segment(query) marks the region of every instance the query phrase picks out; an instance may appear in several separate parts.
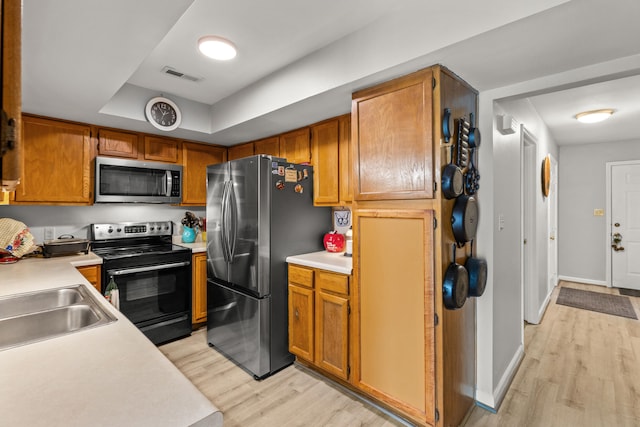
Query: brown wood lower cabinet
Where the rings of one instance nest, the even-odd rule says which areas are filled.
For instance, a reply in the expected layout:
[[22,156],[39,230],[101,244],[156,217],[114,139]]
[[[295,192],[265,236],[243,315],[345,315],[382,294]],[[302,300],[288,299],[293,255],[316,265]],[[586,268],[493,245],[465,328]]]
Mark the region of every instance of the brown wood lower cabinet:
[[207,318],[207,257],[206,253],[194,253],[192,257],[192,324],[196,324],[206,322]]
[[349,288],[350,276],[323,270],[293,265],[289,265],[289,351],[304,361],[342,380],[349,380]]
[[83,266],[75,267],[101,294],[101,265],[97,264],[95,265]]

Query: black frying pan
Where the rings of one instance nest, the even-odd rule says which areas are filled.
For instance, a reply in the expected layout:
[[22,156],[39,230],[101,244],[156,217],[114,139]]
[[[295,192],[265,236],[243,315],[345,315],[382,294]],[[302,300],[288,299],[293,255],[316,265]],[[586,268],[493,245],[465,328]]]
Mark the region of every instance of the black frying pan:
[[457,197],[453,209],[451,219],[453,233],[457,243],[463,245],[474,238],[476,233],[478,218],[478,207],[476,199],[472,196],[464,194]]
[[479,258],[473,256],[473,239],[471,242],[471,254],[467,259],[465,263],[465,267],[468,273],[469,277],[468,295],[471,297],[480,297],[484,292],[486,286],[487,274],[487,263],[485,259]]
[[456,246],[454,243],[453,248],[453,258],[445,273],[443,283],[443,301],[445,308],[454,310],[461,308],[464,304],[468,295],[469,281],[469,276],[465,267],[456,262],[455,250]]
[[470,126],[469,133],[468,144],[470,148],[479,148],[481,141],[481,137],[479,129],[475,127],[474,114],[470,112]]
[[442,172],[441,181],[442,190],[443,194],[446,199],[452,199],[461,195],[464,189],[464,179],[462,171],[453,161],[453,144],[451,144],[451,162],[446,165]]

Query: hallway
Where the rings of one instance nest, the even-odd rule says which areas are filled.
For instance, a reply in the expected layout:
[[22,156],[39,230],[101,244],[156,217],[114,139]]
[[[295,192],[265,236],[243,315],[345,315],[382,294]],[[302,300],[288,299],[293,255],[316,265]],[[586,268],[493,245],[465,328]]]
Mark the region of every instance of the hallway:
[[[582,289],[618,295],[618,289],[561,281],[559,286],[554,290],[548,308],[540,325],[525,325],[525,356],[497,414],[493,414],[479,407],[474,408],[465,427],[521,427],[525,426],[566,427],[603,427],[607,426],[628,427],[640,426],[640,321],[555,304],[560,286]],[[640,313],[640,297],[630,297],[636,313]]]

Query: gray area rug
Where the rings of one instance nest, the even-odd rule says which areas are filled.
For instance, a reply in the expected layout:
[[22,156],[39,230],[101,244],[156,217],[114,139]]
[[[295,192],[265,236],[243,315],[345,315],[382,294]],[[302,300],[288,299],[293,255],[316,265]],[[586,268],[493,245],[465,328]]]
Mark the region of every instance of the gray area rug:
[[568,306],[608,314],[629,318],[637,320],[637,316],[631,303],[628,297],[570,288],[562,287],[559,292],[556,304]]
[[619,291],[620,295],[635,297],[640,297],[640,290],[631,289],[619,288]]

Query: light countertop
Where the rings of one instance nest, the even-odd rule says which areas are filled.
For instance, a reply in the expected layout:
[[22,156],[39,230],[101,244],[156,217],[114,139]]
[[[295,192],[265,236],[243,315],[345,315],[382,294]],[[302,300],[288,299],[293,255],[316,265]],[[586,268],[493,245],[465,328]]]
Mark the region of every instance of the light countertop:
[[352,274],[352,258],[344,256],[344,252],[338,253],[332,253],[325,251],[319,251],[311,253],[290,256],[285,259],[287,263],[295,264],[309,267],[316,268],[349,275]]
[[112,307],[74,267],[101,263],[101,258],[91,254],[44,259],[24,258],[14,264],[0,265],[0,297],[14,294],[77,284],[83,284],[117,320],[113,323],[26,345],[0,351],[0,412],[3,425],[30,426],[222,426],[222,414],[126,317]]
[[206,241],[197,241],[200,239],[200,235],[195,243],[185,243],[181,241],[181,236],[173,236],[172,243],[181,246],[191,249],[193,254],[194,253],[206,252]]

